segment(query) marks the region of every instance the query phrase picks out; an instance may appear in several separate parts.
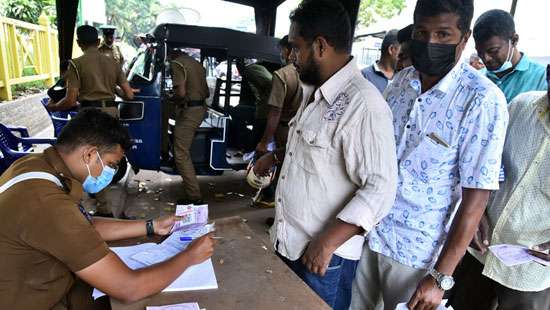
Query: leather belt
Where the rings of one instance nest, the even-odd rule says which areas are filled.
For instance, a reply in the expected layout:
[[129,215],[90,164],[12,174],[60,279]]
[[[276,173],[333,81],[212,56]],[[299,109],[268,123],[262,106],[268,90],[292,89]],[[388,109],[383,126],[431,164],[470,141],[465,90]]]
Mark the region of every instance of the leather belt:
[[192,107],[203,106],[205,105],[205,101],[203,100],[197,100],[193,101],[187,101],[187,107]]
[[87,108],[91,107],[96,108],[118,107],[118,102],[117,102],[113,100],[99,100],[95,101],[81,101],[80,103],[80,107],[83,108]]

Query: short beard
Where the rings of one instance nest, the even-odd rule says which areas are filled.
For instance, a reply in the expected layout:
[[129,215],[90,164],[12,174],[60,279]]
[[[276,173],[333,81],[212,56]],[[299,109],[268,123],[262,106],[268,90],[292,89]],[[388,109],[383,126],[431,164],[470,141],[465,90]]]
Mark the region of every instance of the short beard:
[[314,56],[313,50],[311,51],[308,62],[304,66],[300,66],[300,70],[299,75],[301,81],[306,84],[315,86],[319,86],[321,82],[320,73],[320,68],[319,64],[315,61]]

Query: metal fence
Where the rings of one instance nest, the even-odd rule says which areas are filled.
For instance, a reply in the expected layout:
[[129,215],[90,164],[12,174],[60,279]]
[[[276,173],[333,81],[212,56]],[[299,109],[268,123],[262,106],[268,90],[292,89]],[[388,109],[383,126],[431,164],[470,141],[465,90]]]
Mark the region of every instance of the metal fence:
[[57,30],[51,28],[47,17],[43,15],[39,17],[39,25],[29,23],[0,16],[0,99],[5,100],[12,100],[12,86],[23,83],[37,81],[45,81],[47,85],[53,85],[55,79],[59,74],[58,43],[57,38]]

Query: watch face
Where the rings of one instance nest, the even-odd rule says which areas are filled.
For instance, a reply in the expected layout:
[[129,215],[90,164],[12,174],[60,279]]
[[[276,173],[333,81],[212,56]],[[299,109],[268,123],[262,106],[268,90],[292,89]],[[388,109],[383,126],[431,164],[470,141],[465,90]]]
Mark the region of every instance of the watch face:
[[440,284],[442,289],[445,290],[450,290],[454,285],[454,280],[450,277],[446,277],[448,276],[444,277],[443,277]]

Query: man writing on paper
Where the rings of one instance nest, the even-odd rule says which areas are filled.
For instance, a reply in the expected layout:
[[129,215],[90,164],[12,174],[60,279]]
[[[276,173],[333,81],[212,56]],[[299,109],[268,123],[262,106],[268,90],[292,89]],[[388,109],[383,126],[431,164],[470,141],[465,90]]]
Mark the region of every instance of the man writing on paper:
[[[157,293],[167,286],[185,270],[192,265],[200,263],[212,255],[214,242],[208,234],[190,244],[188,248],[168,261],[140,270],[131,270],[110,250],[105,242],[148,235],[167,235],[177,218],[169,216],[151,220],[126,221],[89,216],[80,205],[83,192],[96,193],[109,184],[124,153],[131,145],[127,131],[119,124],[118,120],[99,110],[86,110],[81,112],[64,128],[55,146],[47,149],[41,154],[28,155],[14,163],[0,178],[0,275],[0,309],[83,309],[82,305],[76,306],[75,302],[84,302],[71,298],[75,276],[115,298],[129,302]],[[91,294],[86,298],[91,302]]]

